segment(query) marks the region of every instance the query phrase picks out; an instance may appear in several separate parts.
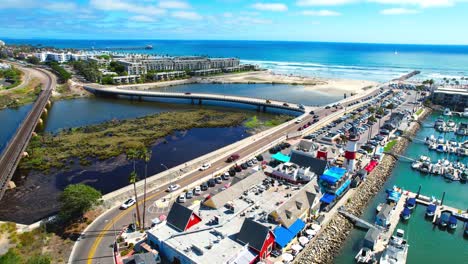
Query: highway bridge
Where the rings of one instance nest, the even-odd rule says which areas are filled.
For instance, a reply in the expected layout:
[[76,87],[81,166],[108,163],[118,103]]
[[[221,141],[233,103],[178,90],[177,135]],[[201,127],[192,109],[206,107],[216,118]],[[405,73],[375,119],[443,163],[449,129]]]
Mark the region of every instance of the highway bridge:
[[49,106],[53,87],[55,87],[56,83],[55,77],[51,73],[41,69],[35,69],[43,75],[43,88],[34,104],[32,108],[17,130],[14,136],[4,150],[0,159],[0,200],[1,200],[8,186],[9,181],[11,180],[16,169],[37,125],[40,121],[43,114],[48,104]]
[[197,103],[201,105],[203,101],[219,101],[245,104],[257,106],[258,110],[266,111],[267,108],[274,108],[293,111],[303,113],[307,113],[315,107],[298,106],[300,105],[292,103],[263,99],[248,97],[224,95],[217,94],[195,93],[162,92],[149,90],[138,90],[129,88],[111,87],[106,87],[84,86],[86,90],[98,96],[101,95],[105,96],[114,95],[129,96],[133,98],[138,98],[140,101],[142,97],[168,98],[173,99],[185,99],[190,100],[193,104]]

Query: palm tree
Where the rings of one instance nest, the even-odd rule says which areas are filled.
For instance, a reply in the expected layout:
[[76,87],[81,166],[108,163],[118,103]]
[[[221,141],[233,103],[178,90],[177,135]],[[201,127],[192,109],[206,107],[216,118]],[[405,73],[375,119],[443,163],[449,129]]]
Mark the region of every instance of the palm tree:
[[144,187],[143,206],[143,214],[142,221],[143,229],[145,229],[145,224],[146,206],[146,193],[147,187],[146,183],[147,175],[148,162],[150,161],[151,157],[151,151],[149,151],[145,150],[142,154],[142,158],[143,158],[145,162],[145,166],[144,183]]
[[138,176],[135,170],[130,173],[129,181],[132,185],[133,183],[134,190],[134,194],[136,203],[136,207],[137,221],[138,222],[137,227],[138,229],[141,225],[141,222],[139,208],[138,198],[137,194],[136,183],[138,180]]

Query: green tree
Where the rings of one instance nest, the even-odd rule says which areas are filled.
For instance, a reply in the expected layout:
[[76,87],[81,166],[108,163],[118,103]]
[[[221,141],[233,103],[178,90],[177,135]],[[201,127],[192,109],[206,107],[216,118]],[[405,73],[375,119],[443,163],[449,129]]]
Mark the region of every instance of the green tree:
[[38,58],[34,56],[31,56],[27,58],[27,62],[33,64],[37,65],[37,64],[41,63],[40,62],[39,58]]
[[138,180],[138,176],[135,170],[130,173],[129,180],[130,183],[133,184],[134,190],[134,194],[136,203],[135,208],[136,208],[137,220],[137,227],[141,227],[141,222],[139,208],[138,198],[137,194],[136,183]]
[[102,196],[100,192],[92,187],[84,184],[73,184],[67,186],[64,191],[59,197],[60,207],[60,212],[59,214],[62,219],[66,221],[72,220],[76,218],[82,217],[83,214],[90,209],[95,205],[98,204]]
[[103,76],[101,80],[102,84],[109,84],[109,85],[114,83],[112,76]]
[[396,106],[392,103],[389,104],[385,107],[388,109],[394,109],[395,107]]
[[5,255],[0,256],[0,263],[3,264],[16,264],[21,262],[21,258],[19,254],[14,250],[13,249],[9,249]]
[[147,187],[147,183],[146,178],[147,180],[147,174],[148,162],[150,161],[151,157],[151,151],[149,151],[145,149],[141,154],[140,158],[144,160],[145,162],[144,184],[144,188],[143,205],[142,227],[144,229],[145,229],[145,225],[146,207],[146,197]]
[[368,106],[368,112],[370,113],[374,113],[376,109],[374,107],[370,106],[369,108]]
[[31,257],[27,260],[26,264],[50,264],[51,262],[51,258],[49,256],[43,255],[36,255]]
[[384,109],[381,107],[379,107],[376,111],[377,114],[382,115],[384,114]]

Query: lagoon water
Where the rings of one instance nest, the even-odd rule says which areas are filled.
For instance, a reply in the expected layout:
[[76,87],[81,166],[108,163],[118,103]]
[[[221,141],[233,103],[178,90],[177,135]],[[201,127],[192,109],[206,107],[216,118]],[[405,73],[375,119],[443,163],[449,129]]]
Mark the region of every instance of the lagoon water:
[[338,43],[314,42],[262,41],[238,41],[180,40],[64,40],[42,39],[4,39],[7,44],[27,44],[60,47],[58,48],[97,49],[120,47],[143,47],[149,44],[153,46],[154,50],[132,50],[127,52],[175,56],[176,55],[207,55],[213,57],[239,57],[243,62],[259,64],[263,67],[283,73],[289,73],[313,76],[349,79],[358,79],[380,81],[387,81],[413,70],[421,70],[422,74],[417,78],[448,78],[468,76],[468,46],[434,45],[371,44],[367,43]]
[[[408,263],[466,263],[468,259],[468,239],[463,237],[463,223],[459,221],[457,230],[453,233],[433,227],[432,223],[424,218],[425,206],[418,205],[410,220],[406,223],[400,223],[397,228],[404,229],[409,242]],[[442,177],[421,173],[411,169],[411,162],[398,161],[390,178],[376,197],[370,201],[368,208],[364,211],[362,218],[371,222],[375,222],[376,208],[378,204],[385,201],[386,197],[385,190],[395,185],[411,191],[416,192],[421,184],[421,194],[441,198],[443,192],[447,192],[443,203],[463,210],[468,210],[468,184],[448,181]],[[342,251],[335,261],[336,264],[347,264],[355,263],[354,257],[361,248],[365,232],[355,229],[351,233]],[[429,150],[425,144],[421,142],[413,141],[403,155],[409,157],[418,159],[420,155],[429,156],[433,162],[443,158],[448,158],[452,160],[459,160],[468,165],[468,157],[461,158],[452,154],[444,154]],[[416,138],[422,139],[433,134],[437,138],[440,133],[436,132],[432,127],[425,127],[432,125],[440,113],[435,113],[428,117],[424,123],[425,125],[417,134]],[[453,133],[445,133],[445,139],[449,140],[455,137]],[[466,141],[468,137],[457,136],[457,141]],[[454,117],[455,122],[463,119]]]

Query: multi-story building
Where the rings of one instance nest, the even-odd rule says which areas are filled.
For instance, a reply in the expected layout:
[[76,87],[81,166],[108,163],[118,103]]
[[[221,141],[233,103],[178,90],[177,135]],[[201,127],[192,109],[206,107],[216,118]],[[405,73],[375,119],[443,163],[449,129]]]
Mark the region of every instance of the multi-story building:
[[85,60],[89,57],[88,56],[83,54],[75,54],[68,52],[67,53],[63,52],[54,52],[44,51],[46,52],[42,52],[34,54],[34,56],[38,58],[41,62],[55,61],[61,63],[70,61]]
[[145,74],[149,71],[189,71],[193,72],[200,71],[200,74],[215,69],[220,72],[223,69],[231,69],[239,66],[240,62],[239,59],[233,58],[210,58],[194,56],[188,56],[184,57],[157,57],[153,58],[145,57],[135,57],[119,60],[118,62],[125,66],[126,70],[129,74]]
[[468,88],[460,88],[444,87],[440,87],[434,91],[433,98],[434,103],[459,109],[461,111],[466,107],[468,107]]

